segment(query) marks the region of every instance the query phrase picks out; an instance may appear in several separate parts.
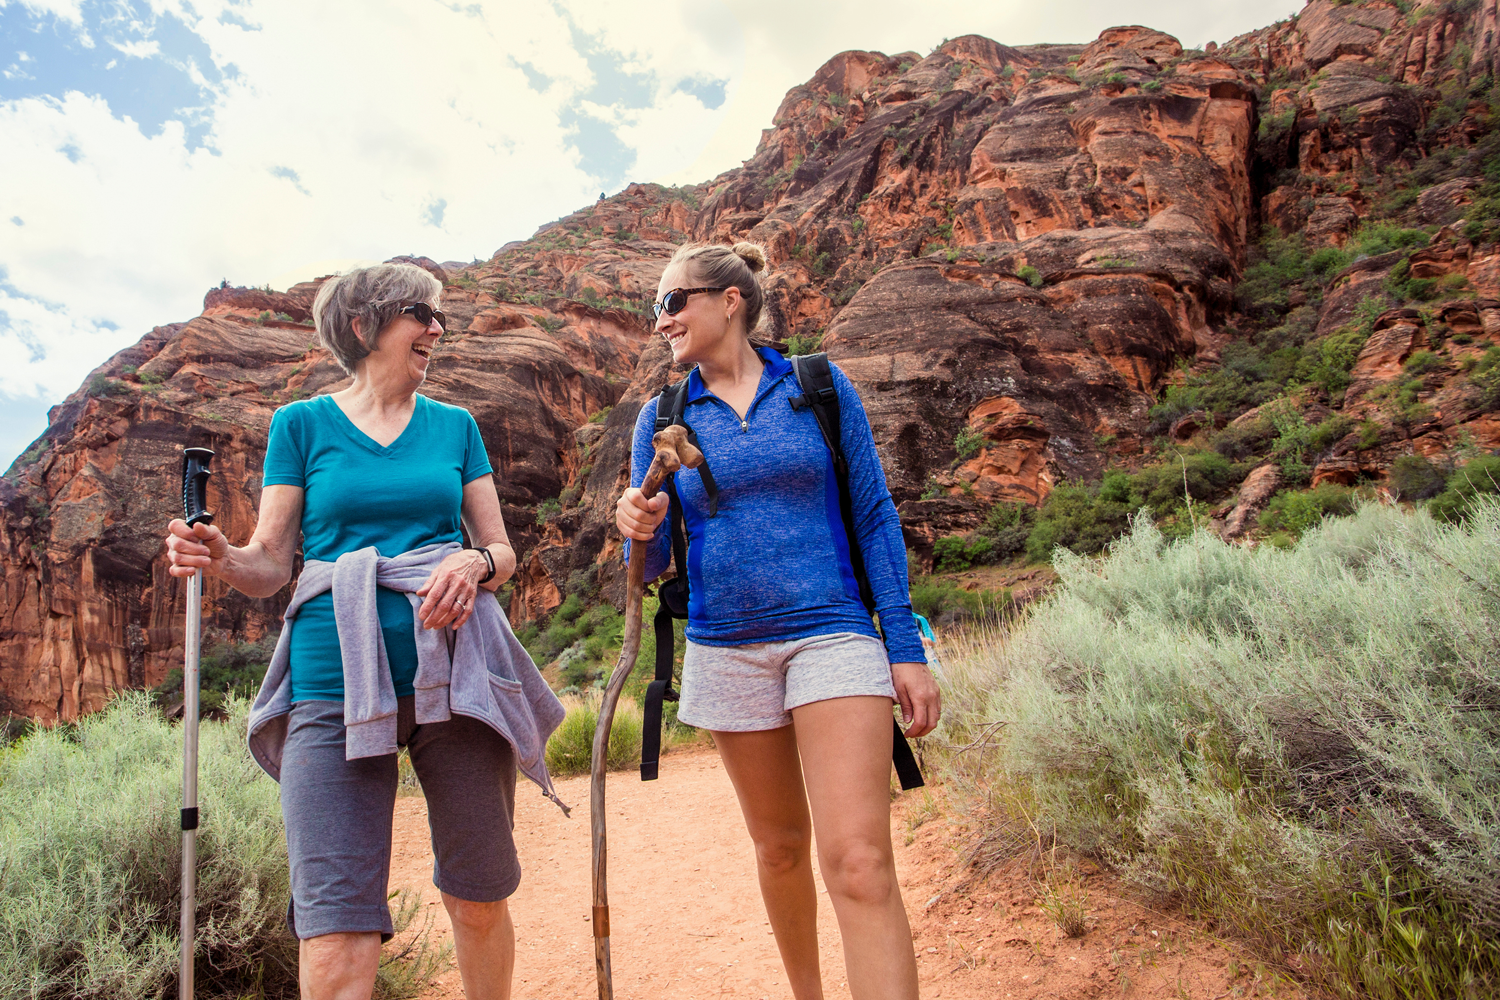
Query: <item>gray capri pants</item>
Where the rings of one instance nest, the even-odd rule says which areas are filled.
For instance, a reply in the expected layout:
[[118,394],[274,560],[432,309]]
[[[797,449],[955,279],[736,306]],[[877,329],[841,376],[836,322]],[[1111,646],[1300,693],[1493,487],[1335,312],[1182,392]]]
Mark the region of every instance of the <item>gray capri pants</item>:
[[[392,843],[392,825],[399,767],[395,754],[346,761],[343,702],[305,700],[292,706],[283,756],[280,791],[290,861],[292,897],[287,922],[294,936],[304,939],[337,932],[378,932],[387,939],[394,931],[387,899]],[[435,859],[433,881],[440,890],[467,901],[488,902],[508,898],[520,883],[520,869],[513,837],[514,800],[517,771],[513,747],[485,723],[455,714],[448,722],[415,725],[413,697],[398,698],[398,743],[407,747],[426,800]]]

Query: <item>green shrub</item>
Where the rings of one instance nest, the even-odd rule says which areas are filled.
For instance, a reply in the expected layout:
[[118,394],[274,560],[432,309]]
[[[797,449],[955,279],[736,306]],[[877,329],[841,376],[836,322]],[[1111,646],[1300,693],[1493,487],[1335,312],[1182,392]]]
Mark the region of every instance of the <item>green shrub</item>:
[[[145,693],[130,693],[74,725],[36,730],[0,755],[0,976],[0,997],[146,999],[175,994],[178,966],[182,733],[164,720]],[[199,786],[203,822],[198,834],[196,981],[201,996],[296,997],[297,946],[284,927],[290,877],[276,785],[252,762],[244,743],[246,702],[239,701],[227,723],[204,722],[200,731]],[[413,996],[442,958],[418,936],[404,962],[383,961],[378,996]],[[396,915],[405,932],[417,909],[403,904]]]
[[1273,497],[1259,517],[1259,526],[1268,531],[1282,531],[1297,536],[1316,526],[1328,515],[1345,515],[1353,513],[1358,495],[1352,487],[1326,483],[1311,490],[1283,490]]
[[952,580],[934,576],[913,576],[910,582],[910,594],[913,610],[940,626],[975,620],[995,620],[1014,610],[1014,603],[1010,591],[966,590]]
[[824,334],[821,330],[811,334],[793,334],[787,341],[789,355],[796,356],[811,354],[819,351]]
[[1443,358],[1429,350],[1420,350],[1413,353],[1403,365],[1403,371],[1410,375],[1424,375],[1442,368],[1445,363]]
[[563,511],[560,499],[555,496],[544,500],[536,506],[536,525],[545,525],[550,517]]
[[[549,738],[545,752],[546,765],[552,774],[560,777],[587,773],[591,770],[592,746],[598,719],[600,700],[597,692],[570,699],[564,720]],[[642,743],[643,718],[641,710],[633,699],[622,697],[618,702],[610,733],[606,761],[608,770],[625,769],[639,762]]]
[[947,573],[965,570],[977,563],[985,563],[992,560],[993,544],[989,539],[981,536],[970,539],[955,535],[937,539],[934,545],[934,555],[935,571],[939,573]]
[[991,507],[977,533],[990,542],[990,558],[994,561],[1008,559],[1023,553],[1035,518],[1035,508],[1021,502],[998,502]]
[[1055,486],[1037,512],[1036,523],[1028,536],[1026,550],[1028,559],[1035,562],[1051,561],[1055,548],[1064,548],[1081,555],[1099,552],[1126,528],[1131,509],[1126,500],[1100,497],[1100,489],[1079,484],[1062,483]]
[[1100,562],[1058,553],[1059,587],[1001,642],[978,643],[968,659],[946,658],[944,739],[952,745],[973,741],[997,718],[999,749],[953,770],[984,807],[989,839],[973,855],[997,863],[1035,849],[1035,831],[1113,866],[1142,889],[1212,918],[1274,962],[1296,954],[1300,970],[1329,995],[1415,998],[1491,996],[1500,985],[1500,853],[1494,835],[1494,807],[1500,799],[1500,699],[1500,504],[1483,500],[1462,529],[1387,505],[1364,505],[1353,518],[1327,520],[1291,549],[1234,547],[1203,531],[1171,544],[1144,520]]
[[1030,286],[1035,288],[1043,286],[1044,280],[1037,268],[1030,265],[1024,265],[1016,271],[1018,277],[1027,282]]
[[1469,390],[1481,412],[1489,412],[1500,408],[1500,347],[1491,346],[1474,363],[1469,371]]
[[955,437],[953,445],[960,460],[966,460],[976,455],[984,446],[986,442],[983,435],[966,426],[961,428]]
[[[276,645],[278,634],[272,633],[255,642],[211,642],[204,647],[199,659],[200,679],[199,683],[201,707],[205,713],[222,711],[230,699],[252,699],[258,691]],[[183,690],[183,669],[174,667],[160,685],[151,690],[158,704],[165,705],[181,699]]]
[[1392,492],[1401,500],[1413,501],[1424,500],[1434,497],[1444,490],[1448,476],[1443,470],[1421,455],[1403,455],[1394,460],[1389,471],[1387,483]]
[[1477,456],[1448,477],[1445,490],[1429,502],[1429,509],[1435,518],[1450,523],[1465,522],[1481,502],[1480,498],[1500,494],[1500,456]]

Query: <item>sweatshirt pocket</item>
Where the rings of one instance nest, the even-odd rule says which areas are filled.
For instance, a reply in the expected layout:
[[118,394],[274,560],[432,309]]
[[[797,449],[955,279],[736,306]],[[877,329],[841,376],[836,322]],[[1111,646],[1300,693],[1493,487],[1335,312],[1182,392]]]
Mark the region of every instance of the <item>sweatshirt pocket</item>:
[[534,765],[540,760],[543,748],[532,711],[520,682],[491,673],[488,675],[493,712],[502,722],[516,752],[517,763],[523,770]]

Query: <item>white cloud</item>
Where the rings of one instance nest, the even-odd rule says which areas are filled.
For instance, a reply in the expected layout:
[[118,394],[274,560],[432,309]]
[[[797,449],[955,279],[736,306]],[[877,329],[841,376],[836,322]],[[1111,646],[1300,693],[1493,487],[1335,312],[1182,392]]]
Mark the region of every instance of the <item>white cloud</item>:
[[[79,0],[0,0],[5,17],[47,13],[78,41],[97,36],[130,57],[93,87],[143,65],[175,66],[197,85],[202,105],[145,130],[102,97],[74,91],[0,102],[0,221],[0,265],[0,396],[61,398],[109,354],[159,324],[196,315],[204,291],[220,281],[286,284],[356,262],[415,252],[442,260],[481,257],[630,179],[684,183],[708,179],[749,156],[784,92],[844,48],[926,51],[946,37],[977,31],[1008,43],[1090,39],[1118,18],[1115,5],[1094,0],[976,5],[970,0],[772,0],[731,6],[716,0],[577,0],[418,4],[396,0],[193,0],[149,0],[109,5],[104,22]],[[1172,0],[1145,17],[1191,44],[1259,26],[1292,10],[1292,1],[1207,3]],[[182,33],[167,15],[190,27],[208,50],[179,51]]]
[[159,54],[161,50],[159,42],[152,40],[133,40],[125,42],[110,39],[109,44],[124,55],[135,58],[145,59],[153,57]]

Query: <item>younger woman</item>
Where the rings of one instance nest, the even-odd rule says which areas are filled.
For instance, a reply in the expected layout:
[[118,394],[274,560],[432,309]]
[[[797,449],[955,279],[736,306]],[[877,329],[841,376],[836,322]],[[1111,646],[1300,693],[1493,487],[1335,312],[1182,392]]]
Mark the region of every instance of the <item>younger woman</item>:
[[[689,378],[683,419],[695,432],[718,487],[717,511],[712,514],[700,475],[686,469],[675,476],[685,520],[690,600],[679,719],[712,732],[756,847],[758,881],[796,1000],[822,998],[810,847],[815,830],[821,871],[841,929],[848,981],[854,1000],[910,1000],[917,996],[917,973],[910,930],[897,882],[890,832],[891,705],[899,701],[911,737],[929,733],[939,721],[940,701],[909,605],[905,547],[864,410],[850,381],[834,367],[857,538],[846,537],[832,460],[812,410],[789,405],[802,392],[788,360],[750,343],[764,303],[757,275],[766,266],[763,248],[744,242],[732,247],[691,244],[678,250],[660,281],[656,330],[668,340],[676,363],[697,363]],[[617,502],[617,525],[628,540],[650,546],[645,578],[660,576],[670,560],[666,494],[645,501],[638,487],[651,460],[658,397],[644,405],[636,424],[631,486]],[[860,597],[849,554],[855,544],[862,553],[885,637],[882,641]]]

